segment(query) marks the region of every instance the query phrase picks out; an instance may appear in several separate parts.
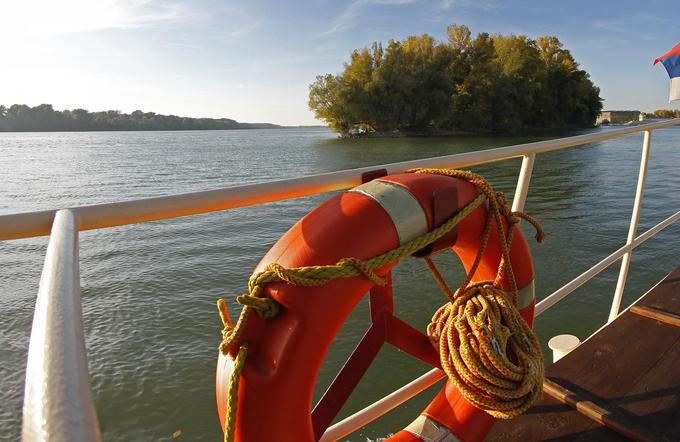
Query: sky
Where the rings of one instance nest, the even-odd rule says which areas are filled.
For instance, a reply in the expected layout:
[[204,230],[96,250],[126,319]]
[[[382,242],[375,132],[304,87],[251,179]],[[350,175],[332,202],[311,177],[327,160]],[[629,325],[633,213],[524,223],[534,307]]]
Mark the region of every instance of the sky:
[[565,0],[372,0],[248,1],[105,0],[0,0],[0,103],[36,105],[49,102],[57,109],[84,108],[93,111],[114,109],[129,112],[136,110],[195,117],[227,117],[243,122],[268,122],[286,125],[320,124],[307,107],[308,87],[318,74],[340,73],[352,50],[372,44],[427,33],[443,41],[447,24],[466,24],[474,34],[482,32],[524,35],[534,38],[543,35],[556,35],[601,90],[605,110],[633,109],[648,111],[680,107],[680,102],[668,103],[669,78],[661,65],[652,66],[653,60],[680,42],[680,7],[677,0],[648,1],[608,0],[595,1]]

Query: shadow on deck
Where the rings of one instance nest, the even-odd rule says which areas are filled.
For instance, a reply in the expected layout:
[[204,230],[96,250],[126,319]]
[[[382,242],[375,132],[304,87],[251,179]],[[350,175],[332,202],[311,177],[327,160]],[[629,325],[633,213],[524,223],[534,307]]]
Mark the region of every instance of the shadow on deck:
[[553,441],[670,440],[680,440],[680,266],[618,318],[561,360],[547,368],[543,399],[522,416],[509,421],[498,421],[486,439],[490,441],[524,441],[547,440]]

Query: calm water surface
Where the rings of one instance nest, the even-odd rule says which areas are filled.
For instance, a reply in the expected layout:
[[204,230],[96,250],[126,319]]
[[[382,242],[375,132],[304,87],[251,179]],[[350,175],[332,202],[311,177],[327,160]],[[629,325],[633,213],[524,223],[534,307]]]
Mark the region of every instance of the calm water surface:
[[[83,306],[89,361],[97,410],[105,441],[170,441],[174,432],[181,429],[180,440],[217,440],[221,437],[214,401],[214,369],[221,327],[214,300],[222,295],[231,300],[245,289],[248,276],[264,253],[292,224],[329,196],[322,195],[224,212],[82,233],[80,239]],[[179,132],[22,133],[0,134],[0,214],[97,203],[209,189],[513,144],[539,139],[477,137],[436,139],[338,140],[325,129]],[[526,210],[541,221],[549,235],[544,246],[533,245],[539,298],[544,297],[620,246],[626,238],[643,136],[636,136],[538,156]],[[25,360],[32,315],[47,238],[0,242],[0,431],[0,439],[16,440],[20,432]],[[573,333],[584,339],[606,320],[619,267],[613,267],[538,319],[537,328],[543,343],[556,333]],[[680,127],[655,131],[641,229],[645,229],[677,210],[680,204]],[[422,330],[443,299],[422,262],[411,260],[399,265],[395,278],[395,310],[406,320]],[[385,346],[344,409],[342,416],[370,403],[427,370],[423,364]],[[680,263],[680,228],[674,225],[635,251],[625,301],[633,300]],[[368,326],[368,311],[364,302],[359,306],[337,338],[323,368],[317,389],[322,391]],[[372,439],[398,430],[415,417],[433,394],[433,390],[355,434],[351,440]],[[511,197],[519,164],[519,160],[475,168]],[[452,284],[462,278],[461,265],[450,255],[438,257]]]

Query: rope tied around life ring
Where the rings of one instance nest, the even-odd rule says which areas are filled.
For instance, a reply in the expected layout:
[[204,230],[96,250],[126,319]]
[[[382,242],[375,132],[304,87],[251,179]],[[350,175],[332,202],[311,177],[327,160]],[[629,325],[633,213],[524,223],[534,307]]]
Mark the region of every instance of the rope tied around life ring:
[[[470,173],[469,181],[482,190],[489,200],[489,208],[480,246],[474,261],[465,279],[456,291],[452,292],[430,257],[425,259],[435,279],[449,301],[437,310],[426,330],[432,343],[439,351],[442,367],[449,378],[469,402],[497,418],[508,419],[522,414],[541,396],[544,374],[543,357],[539,341],[517,309],[517,289],[509,254],[515,225],[523,218],[535,227],[537,242],[543,242],[545,234],[536,219],[520,212],[512,212],[504,195],[495,192],[488,182],[479,176]],[[495,280],[471,283],[488,244],[493,224],[495,224],[501,248],[501,258]],[[433,169],[419,169],[415,173],[435,173],[459,177],[460,171]],[[501,284],[506,274],[510,287],[509,293],[502,289]],[[502,216],[508,223],[507,235],[503,227]]]
[[[396,248],[370,259],[344,258],[331,265],[286,268],[274,262],[249,278],[248,293],[235,297],[243,307],[236,325],[231,322],[224,299],[218,299],[217,304],[223,326],[220,352],[225,355],[238,348],[228,386],[224,441],[230,442],[234,440],[240,376],[248,353],[248,342],[241,342],[242,333],[251,314],[255,312],[264,319],[272,319],[278,312],[278,304],[264,293],[265,284],[280,282],[306,287],[319,287],[334,279],[362,276],[381,286],[385,284],[385,279],[374,271],[386,265],[409,256],[446,235],[466,217],[487,200],[489,207],[481,245],[470,271],[458,290],[452,292],[430,258],[424,258],[441,289],[447,296],[448,302],[436,312],[428,329],[428,336],[440,355],[442,366],[447,375],[469,402],[499,418],[511,418],[524,412],[541,395],[543,379],[543,358],[537,338],[517,310],[517,288],[509,258],[509,251],[515,225],[523,218],[535,227],[537,241],[542,242],[545,235],[537,221],[524,213],[511,211],[504,195],[496,192],[483,177],[468,171],[445,169],[415,169],[408,172],[444,175],[467,180],[483,192],[440,226]],[[485,251],[494,221],[498,232],[502,254],[496,280],[471,284],[472,279]],[[506,274],[511,288],[510,294],[502,290],[501,282]],[[502,216],[508,221],[508,234],[503,231]]]

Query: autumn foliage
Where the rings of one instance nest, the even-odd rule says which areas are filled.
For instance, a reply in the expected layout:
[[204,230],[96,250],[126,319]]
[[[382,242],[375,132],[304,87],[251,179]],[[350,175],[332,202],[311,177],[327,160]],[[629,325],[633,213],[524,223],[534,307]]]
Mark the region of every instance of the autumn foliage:
[[336,132],[346,136],[358,128],[369,132],[418,134],[452,132],[500,133],[536,129],[560,129],[592,126],[602,107],[599,91],[556,37],[547,35],[534,40],[522,35],[490,35],[482,32],[473,38],[467,26],[450,25],[447,30],[447,41],[438,41],[427,35],[408,37],[402,41],[390,40],[385,47],[379,43],[353,52],[342,73],[318,76],[310,86],[309,105],[316,117],[324,121]]

